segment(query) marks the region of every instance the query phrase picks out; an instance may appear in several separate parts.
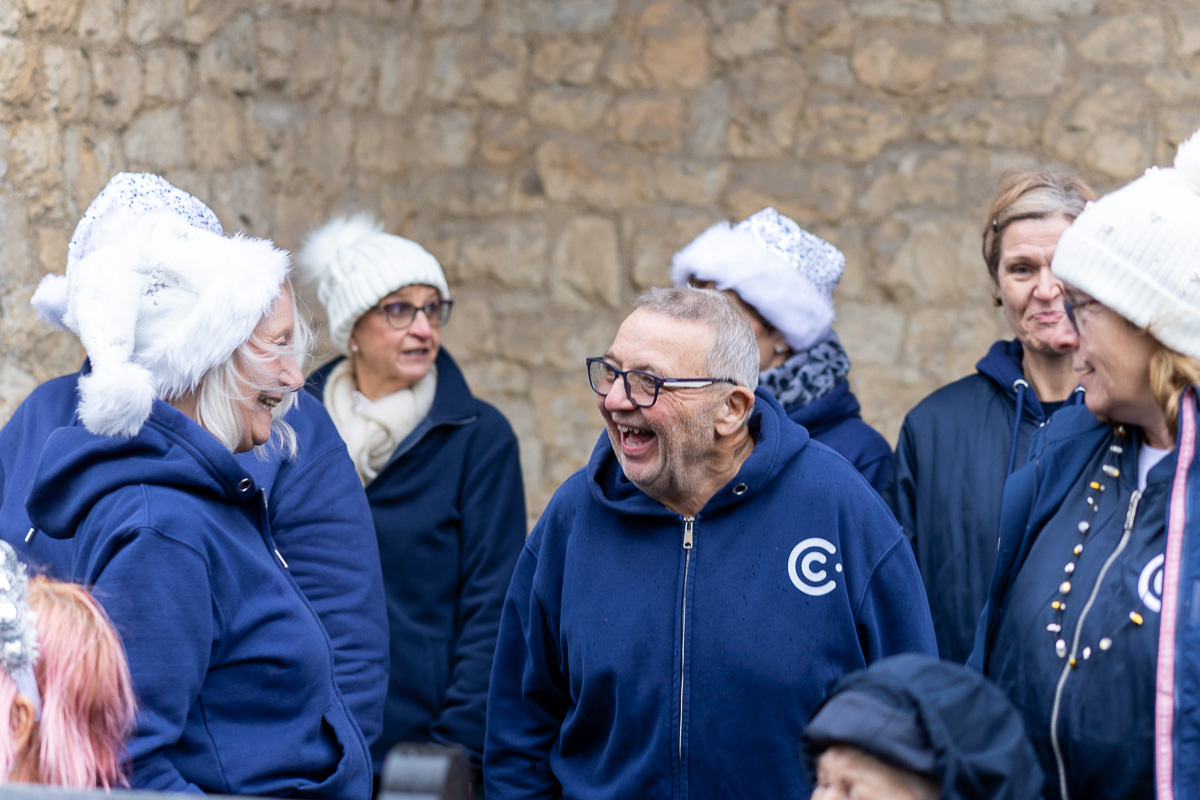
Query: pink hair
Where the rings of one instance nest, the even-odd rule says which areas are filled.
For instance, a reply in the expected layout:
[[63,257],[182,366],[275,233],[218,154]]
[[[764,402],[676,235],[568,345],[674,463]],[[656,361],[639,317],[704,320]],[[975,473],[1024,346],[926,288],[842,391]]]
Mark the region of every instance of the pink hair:
[[[102,787],[127,786],[125,739],[132,732],[136,702],[121,640],[101,607],[84,587],[38,576],[29,580],[29,601],[35,614],[40,655],[34,672],[42,695],[42,712],[30,745],[39,747],[36,782],[80,789]],[[0,767],[6,776],[11,769],[14,756],[10,725],[0,725]],[[0,708],[11,708],[17,686],[7,674],[0,675]]]

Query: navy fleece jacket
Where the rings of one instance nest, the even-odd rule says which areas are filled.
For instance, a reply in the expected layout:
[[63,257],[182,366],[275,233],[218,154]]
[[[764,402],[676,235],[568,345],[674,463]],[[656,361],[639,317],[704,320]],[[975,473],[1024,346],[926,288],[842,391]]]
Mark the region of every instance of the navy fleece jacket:
[[670,511],[637,489],[621,471],[606,434],[600,437],[587,468],[576,473],[556,492],[521,554],[505,603],[490,693],[484,775],[488,800],[524,798],[807,798],[811,790],[801,759],[801,729],[826,692],[841,676],[892,653],[936,651],[928,608],[910,548],[881,499],[847,461],[791,422],[774,398],[759,389],[749,426],[756,445],[737,474],[692,521]]
[[789,418],[807,428],[813,440],[829,447],[847,459],[867,480],[877,492],[883,493],[890,473],[892,451],[884,437],[862,420],[859,401],[850,389],[849,382],[844,380],[835,386],[828,394],[806,405],[794,405],[785,408]]
[[[892,479],[884,495],[912,543],[928,596],[941,658],[963,663],[971,651],[976,623],[986,598],[995,557],[1003,492],[1008,473],[1025,463],[1032,434],[1047,419],[1041,404],[1022,376],[1022,346],[1015,340],[996,342],[976,365],[978,372],[939,389],[919,403],[905,418],[894,455]],[[1083,393],[1077,389],[1068,403],[1081,403]]]
[[[303,394],[285,418],[297,433],[300,446],[297,458],[288,462],[269,451],[265,460],[252,453],[239,454],[235,459],[268,493],[271,530],[292,576],[320,617],[334,648],[337,681],[369,744],[380,735],[387,678],[387,629],[379,557],[367,501],[343,443],[322,405]],[[90,367],[85,363],[83,371],[53,379],[34,389],[0,432],[0,538],[12,545],[34,569],[60,579],[69,579],[71,543],[39,533],[25,541],[31,524],[24,504],[44,447],[53,430],[74,424],[78,402],[77,381]]]
[[[488,683],[504,594],[526,535],[525,508],[517,438],[501,412],[473,396],[451,355],[442,347],[437,357],[437,384],[433,407],[425,419],[397,446],[388,463],[366,487],[384,571],[391,646],[391,665],[382,736],[373,748],[376,772],[395,743],[432,741],[465,746],[477,766],[482,757]],[[308,387],[319,399],[335,360],[310,376]]]
[[139,434],[131,438],[100,437],[77,425],[61,428],[49,437],[26,504],[31,519],[44,535],[71,540],[70,578],[91,586],[123,639],[139,704],[136,731],[129,744],[134,789],[366,800],[371,794],[370,760],[366,743],[335,682],[333,653],[323,626],[283,564],[267,521],[265,493],[218,440],[176,409],[159,400]]

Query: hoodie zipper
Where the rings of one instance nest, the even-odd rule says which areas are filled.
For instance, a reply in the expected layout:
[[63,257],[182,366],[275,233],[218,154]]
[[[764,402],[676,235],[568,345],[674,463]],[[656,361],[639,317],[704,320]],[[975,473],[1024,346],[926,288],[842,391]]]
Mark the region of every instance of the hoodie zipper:
[[1138,506],[1143,493],[1135,490],[1131,496],[1127,512],[1122,536],[1117,546],[1105,561],[1093,585],[1092,589],[1076,623],[1071,648],[1056,686],[1050,723],[1050,738],[1056,765],[1061,800],[1069,800],[1065,772],[1065,765],[1057,730],[1063,692],[1067,678],[1077,662],[1078,651],[1084,623],[1097,597],[1102,584],[1111,566],[1126,548],[1130,540]]
[[694,527],[694,517],[684,517],[683,549],[685,556],[684,572],[682,587],[681,641],[680,660],[680,690],[678,740],[678,751],[681,772],[683,767],[684,709],[684,694],[686,669],[687,611],[687,588],[690,564],[690,555],[693,547]]

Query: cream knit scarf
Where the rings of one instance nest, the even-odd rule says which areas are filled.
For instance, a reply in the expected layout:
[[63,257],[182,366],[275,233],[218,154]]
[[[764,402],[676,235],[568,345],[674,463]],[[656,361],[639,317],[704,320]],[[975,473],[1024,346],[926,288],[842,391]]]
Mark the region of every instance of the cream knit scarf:
[[434,400],[437,376],[436,367],[432,365],[426,376],[409,388],[392,393],[372,402],[358,392],[352,359],[345,359],[331,371],[324,390],[324,404],[346,445],[357,472],[364,486],[374,479],[386,464],[397,446],[428,415]]

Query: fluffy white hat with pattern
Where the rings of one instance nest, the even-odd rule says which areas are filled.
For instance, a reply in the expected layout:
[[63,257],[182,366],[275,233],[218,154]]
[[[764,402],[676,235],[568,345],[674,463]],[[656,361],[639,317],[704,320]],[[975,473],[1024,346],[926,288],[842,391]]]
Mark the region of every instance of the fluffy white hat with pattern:
[[365,212],[347,217],[335,218],[311,233],[299,253],[297,260],[306,282],[316,285],[318,297],[327,312],[330,341],[342,354],[348,354],[349,338],[357,321],[384,298],[402,288],[411,285],[427,285],[437,289],[442,300],[448,298],[447,280],[437,259],[418,243],[383,231],[382,225]]
[[226,236],[194,222],[169,204],[154,204],[151,211],[117,203],[91,221],[97,235],[70,260],[66,280],[66,308],[62,323],[79,337],[90,359],[92,372],[80,379],[79,417],[87,429],[101,435],[135,436],[149,416],[154,398],[175,398],[195,389],[206,372],[226,361],[250,336],[278,298],[289,271],[289,256],[265,240]]
[[734,226],[722,221],[710,227],[672,257],[671,278],[678,287],[692,280],[711,281],[721,290],[733,290],[771,325],[780,330],[793,350],[805,350],[829,335],[834,317],[833,293],[844,271],[845,257],[834,245],[804,230],[795,221],[767,207]]
[[1164,345],[1191,357],[1200,358],[1200,131],[1179,146],[1173,168],[1149,168],[1142,177],[1086,206],[1058,242],[1052,266],[1055,275],[1149,332]]

